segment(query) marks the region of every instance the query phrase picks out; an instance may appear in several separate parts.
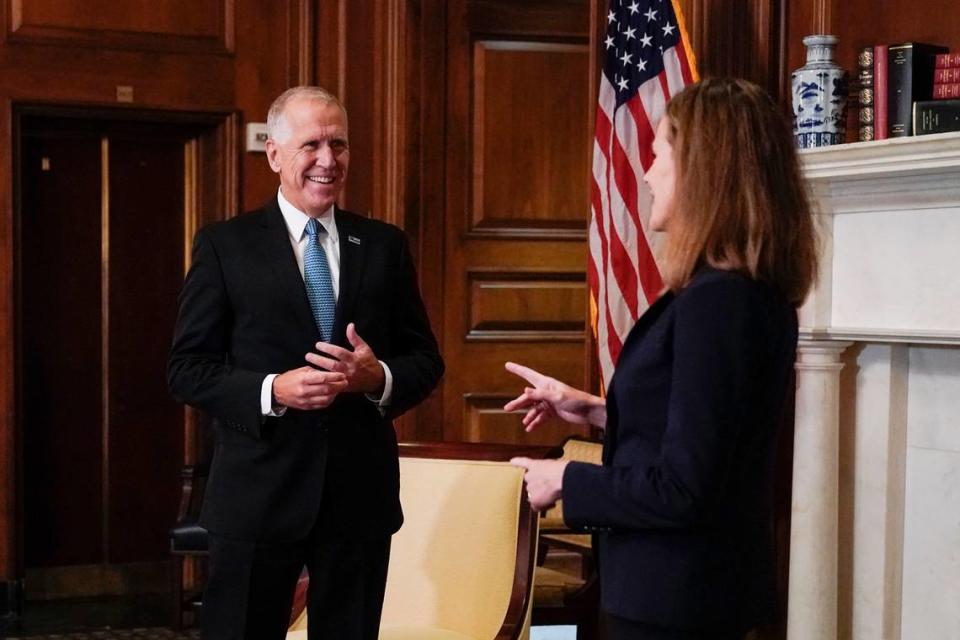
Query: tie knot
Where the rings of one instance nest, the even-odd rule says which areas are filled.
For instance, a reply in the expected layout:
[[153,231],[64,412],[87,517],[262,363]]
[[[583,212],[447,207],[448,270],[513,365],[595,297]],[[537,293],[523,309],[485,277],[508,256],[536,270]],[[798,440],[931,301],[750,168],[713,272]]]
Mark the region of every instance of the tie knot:
[[310,218],[306,226],[306,233],[311,239],[315,238],[319,234],[326,233],[326,229],[318,220],[314,218]]

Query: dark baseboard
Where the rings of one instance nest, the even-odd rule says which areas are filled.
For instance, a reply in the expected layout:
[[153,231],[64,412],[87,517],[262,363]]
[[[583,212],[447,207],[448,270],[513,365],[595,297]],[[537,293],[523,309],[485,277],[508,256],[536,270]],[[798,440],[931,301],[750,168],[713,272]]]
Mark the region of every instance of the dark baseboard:
[[25,579],[28,591],[25,595],[31,603],[35,602],[107,596],[122,596],[140,593],[158,593],[169,592],[171,583],[170,564],[169,560],[127,563],[87,565],[75,565],[27,569]]

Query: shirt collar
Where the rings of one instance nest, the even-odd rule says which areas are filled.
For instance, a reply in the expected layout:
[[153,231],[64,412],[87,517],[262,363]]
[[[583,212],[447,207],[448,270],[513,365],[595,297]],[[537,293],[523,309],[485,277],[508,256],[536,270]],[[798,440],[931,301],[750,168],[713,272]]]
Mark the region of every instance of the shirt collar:
[[[310,217],[298,209],[285,198],[282,191],[278,189],[278,203],[290,236],[297,242],[303,238],[306,226]],[[329,209],[316,219],[323,225],[331,241],[337,244],[338,236],[333,205]]]

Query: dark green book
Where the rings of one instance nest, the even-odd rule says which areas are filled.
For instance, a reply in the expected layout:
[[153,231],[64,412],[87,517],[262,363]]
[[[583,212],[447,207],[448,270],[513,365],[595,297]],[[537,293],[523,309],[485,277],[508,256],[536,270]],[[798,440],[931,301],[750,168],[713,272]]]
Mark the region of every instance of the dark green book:
[[941,100],[921,101],[914,103],[913,116],[913,125],[914,135],[922,135],[960,131],[960,99],[953,100]]

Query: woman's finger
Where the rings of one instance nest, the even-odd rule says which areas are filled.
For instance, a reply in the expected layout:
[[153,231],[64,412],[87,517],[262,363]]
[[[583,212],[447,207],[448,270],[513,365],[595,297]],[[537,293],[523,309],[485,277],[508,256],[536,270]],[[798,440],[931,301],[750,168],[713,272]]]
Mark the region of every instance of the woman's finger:
[[541,410],[535,406],[531,407],[525,415],[522,422],[526,428],[532,421],[536,419]]
[[549,380],[547,377],[535,370],[528,367],[511,362],[506,362],[505,365],[506,370],[525,379],[532,384],[538,386]]
[[545,414],[541,413],[537,415],[531,423],[527,425],[525,430],[528,432],[531,432],[540,426],[547,419]]
[[529,398],[524,394],[523,394],[505,404],[503,408],[506,412],[526,409],[531,406],[534,401]]

